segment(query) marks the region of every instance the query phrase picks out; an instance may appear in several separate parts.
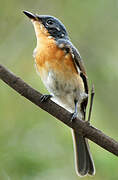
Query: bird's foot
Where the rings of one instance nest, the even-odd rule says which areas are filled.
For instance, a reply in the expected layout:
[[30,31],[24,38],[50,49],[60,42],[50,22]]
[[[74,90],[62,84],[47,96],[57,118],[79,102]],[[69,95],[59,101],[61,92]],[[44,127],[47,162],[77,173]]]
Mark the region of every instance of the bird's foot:
[[42,95],[40,98],[41,102],[45,102],[53,96],[51,95]]
[[77,112],[73,112],[75,113],[72,113],[71,120],[71,122],[76,118],[78,113]]

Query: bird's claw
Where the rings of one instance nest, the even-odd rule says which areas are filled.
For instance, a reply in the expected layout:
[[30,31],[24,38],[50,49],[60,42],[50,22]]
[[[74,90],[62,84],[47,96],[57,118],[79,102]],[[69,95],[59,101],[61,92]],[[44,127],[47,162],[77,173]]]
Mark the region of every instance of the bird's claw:
[[77,116],[77,112],[73,112],[75,113],[72,113],[71,119],[71,123]]
[[53,96],[51,95],[42,95],[40,98],[41,102],[45,102]]

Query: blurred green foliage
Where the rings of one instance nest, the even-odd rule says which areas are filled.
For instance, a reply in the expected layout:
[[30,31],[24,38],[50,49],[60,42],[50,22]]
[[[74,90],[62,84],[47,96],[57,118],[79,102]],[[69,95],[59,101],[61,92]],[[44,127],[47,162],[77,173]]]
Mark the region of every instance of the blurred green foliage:
[[[95,84],[95,93],[96,91],[91,124],[98,128],[110,136],[118,140],[118,104],[118,49],[117,51],[118,43],[118,0],[87,0],[62,0],[58,1],[54,0],[31,0],[27,1],[21,0],[0,0],[0,63],[6,66],[32,86],[44,93],[46,92],[45,88],[37,75],[35,71],[32,53],[36,45],[36,40],[33,28],[29,20],[23,15],[22,10],[29,10],[29,11],[41,14],[50,14],[59,18],[64,23],[68,30],[73,43],[78,48],[86,66],[88,74],[90,88],[93,82]],[[76,180],[81,178],[76,176],[74,167],[73,148],[71,134],[69,129],[42,110],[38,108],[30,102],[19,95],[0,80],[0,180]],[[118,180],[118,160],[115,156],[92,143],[90,143],[92,152],[96,167],[96,174],[92,179],[97,180]],[[92,177],[85,177],[84,180],[88,180]]]

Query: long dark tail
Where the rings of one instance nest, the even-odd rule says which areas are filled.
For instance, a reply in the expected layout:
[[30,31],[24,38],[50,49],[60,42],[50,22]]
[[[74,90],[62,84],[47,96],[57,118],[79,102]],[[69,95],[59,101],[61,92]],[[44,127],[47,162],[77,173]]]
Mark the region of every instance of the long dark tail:
[[92,157],[90,153],[89,147],[88,140],[83,137],[74,131],[72,129],[74,144],[75,155],[76,171],[79,176],[84,176],[88,174],[93,175],[95,174],[95,170],[94,163]]

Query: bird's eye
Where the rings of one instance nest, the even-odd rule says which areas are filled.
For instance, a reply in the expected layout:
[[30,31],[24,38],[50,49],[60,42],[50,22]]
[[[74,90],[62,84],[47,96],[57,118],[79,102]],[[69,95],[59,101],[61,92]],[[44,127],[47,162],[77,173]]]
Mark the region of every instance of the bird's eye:
[[55,23],[50,19],[48,20],[47,21],[48,26],[49,25],[53,25]]

